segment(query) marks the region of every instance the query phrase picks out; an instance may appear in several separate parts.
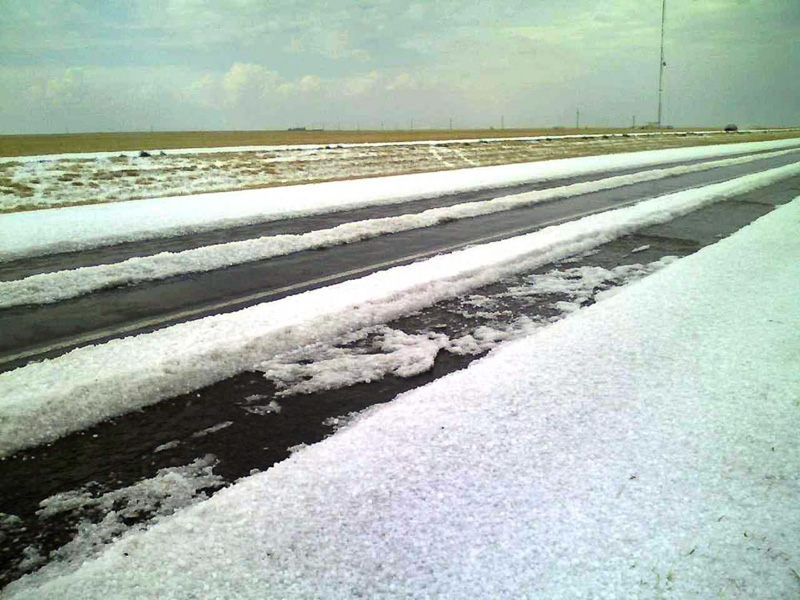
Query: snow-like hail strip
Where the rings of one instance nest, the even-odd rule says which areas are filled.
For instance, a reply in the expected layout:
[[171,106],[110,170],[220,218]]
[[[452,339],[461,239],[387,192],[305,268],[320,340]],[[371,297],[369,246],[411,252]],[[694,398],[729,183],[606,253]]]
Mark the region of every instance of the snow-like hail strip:
[[727,157],[768,150],[795,148],[800,146],[800,138],[776,141],[707,146],[615,154],[384,177],[170,197],[0,214],[0,261],[97,247],[130,241],[168,237],[281,219],[327,213],[367,206],[397,203],[467,191],[510,186],[535,181],[545,181],[624,169],[641,168],[675,162]]
[[175,253],[165,252],[146,257],[135,257],[121,262],[34,275],[17,281],[0,282],[0,308],[29,304],[53,303],[108,288],[162,279],[184,274],[204,272],[302,251],[350,243],[382,235],[437,225],[446,222],[515,209],[542,202],[720,167],[740,164],[790,153],[795,150],[784,150],[771,153],[647,171],[543,190],[501,197],[486,201],[465,203],[446,207],[430,209],[419,213],[347,223],[333,228],[300,234],[287,234],[213,245]]
[[98,422],[201,387],[249,369],[268,358],[293,347],[335,337],[358,328],[379,324],[511,274],[534,268],[599,245],[644,226],[666,222],[720,200],[741,194],[797,173],[800,166],[792,165],[708,186],[667,195],[624,208],[601,213],[517,237],[470,248],[237,311],[181,324],[150,333],[78,349],[59,357],[0,374],[0,456],[55,439]]

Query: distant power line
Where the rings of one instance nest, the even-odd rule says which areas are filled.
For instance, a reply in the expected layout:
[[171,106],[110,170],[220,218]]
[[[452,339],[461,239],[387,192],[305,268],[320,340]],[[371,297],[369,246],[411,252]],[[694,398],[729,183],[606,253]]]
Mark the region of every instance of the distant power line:
[[662,106],[663,84],[663,70],[666,65],[664,55],[664,40],[665,26],[666,4],[666,0],[662,0],[661,32],[660,55],[659,77],[658,94],[658,102],[657,123],[659,130],[662,125]]

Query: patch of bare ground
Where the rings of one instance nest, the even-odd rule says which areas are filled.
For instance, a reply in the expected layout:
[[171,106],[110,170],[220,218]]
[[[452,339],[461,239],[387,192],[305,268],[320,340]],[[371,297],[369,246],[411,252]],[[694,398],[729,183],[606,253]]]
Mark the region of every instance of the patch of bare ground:
[[24,198],[32,197],[34,190],[31,186],[19,183],[8,177],[0,177],[0,193],[9,193]]

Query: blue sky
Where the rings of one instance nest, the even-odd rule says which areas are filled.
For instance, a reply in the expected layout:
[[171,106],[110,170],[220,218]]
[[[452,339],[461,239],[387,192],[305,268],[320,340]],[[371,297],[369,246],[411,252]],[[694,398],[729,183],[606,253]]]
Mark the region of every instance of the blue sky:
[[[582,123],[603,126],[630,124],[635,114],[639,124],[656,118],[661,0],[565,1],[538,0],[405,2],[400,0],[275,2],[250,0],[0,0],[0,133],[197,129],[280,129],[293,126],[368,128],[448,127],[499,127],[502,117],[509,127],[572,125],[579,107]],[[800,125],[800,9],[798,0],[668,0],[667,11],[664,122],[676,125]]]

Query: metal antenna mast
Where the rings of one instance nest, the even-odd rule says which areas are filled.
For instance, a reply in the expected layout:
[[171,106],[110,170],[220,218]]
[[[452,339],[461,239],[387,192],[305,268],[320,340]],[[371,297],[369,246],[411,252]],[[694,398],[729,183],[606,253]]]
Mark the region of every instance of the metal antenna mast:
[[665,24],[666,4],[666,0],[662,0],[661,34],[660,57],[659,77],[658,98],[658,108],[657,123],[659,130],[662,125],[662,106],[663,84],[663,72],[665,64],[664,55],[664,40]]

